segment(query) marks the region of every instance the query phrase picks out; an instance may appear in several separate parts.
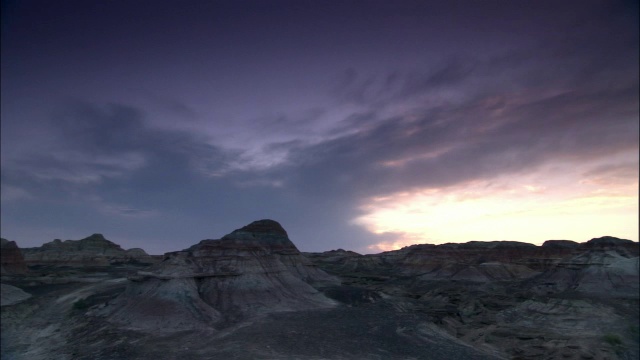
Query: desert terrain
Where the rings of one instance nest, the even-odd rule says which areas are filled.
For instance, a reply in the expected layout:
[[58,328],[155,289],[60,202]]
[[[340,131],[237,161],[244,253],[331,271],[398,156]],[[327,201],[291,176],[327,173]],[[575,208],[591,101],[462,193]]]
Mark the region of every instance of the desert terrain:
[[126,250],[97,233],[81,240],[53,241],[36,248],[20,248],[18,242],[2,239],[1,359],[8,359],[457,359],[639,359],[639,300],[638,243],[613,237],[599,237],[581,243],[564,240],[549,240],[540,246],[514,241],[477,242],[437,245],[422,244],[373,255],[363,255],[341,249],[318,253],[300,253],[280,224],[271,220],[258,220],[217,240],[203,240],[186,249],[156,256],[139,249]]

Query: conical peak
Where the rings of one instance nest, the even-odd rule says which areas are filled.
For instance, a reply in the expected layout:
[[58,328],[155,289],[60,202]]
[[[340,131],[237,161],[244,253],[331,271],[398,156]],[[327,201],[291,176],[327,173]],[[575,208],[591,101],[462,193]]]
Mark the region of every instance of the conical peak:
[[88,237],[81,239],[82,240],[88,240],[105,241],[109,241],[102,235],[104,234],[96,233]]
[[257,234],[266,234],[279,235],[283,236],[288,237],[287,233],[281,225],[277,222],[273,220],[267,219],[255,221],[248,225],[247,225],[240,229],[233,231],[236,232],[245,232]]
[[221,239],[225,245],[233,244],[233,247],[238,247],[255,246],[272,251],[289,251],[298,252],[298,250],[288,237],[287,233],[281,225],[275,221],[266,219],[255,221],[248,225],[234,231],[226,235]]

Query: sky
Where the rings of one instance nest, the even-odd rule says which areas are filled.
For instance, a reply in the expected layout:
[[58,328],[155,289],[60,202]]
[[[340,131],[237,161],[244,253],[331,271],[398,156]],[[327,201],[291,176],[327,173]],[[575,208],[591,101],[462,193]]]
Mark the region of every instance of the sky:
[[54,239],[80,239],[97,232],[126,249],[139,247],[154,255],[184,249],[203,239],[216,239],[253,221],[268,218],[280,222],[301,251],[323,251],[340,248],[373,254],[413,244],[500,240],[540,243],[553,238],[583,242],[604,234],[638,241],[639,93],[639,22],[637,1],[453,1],[301,0],[295,1],[3,0],[1,44],[1,235],[23,247],[38,246]]

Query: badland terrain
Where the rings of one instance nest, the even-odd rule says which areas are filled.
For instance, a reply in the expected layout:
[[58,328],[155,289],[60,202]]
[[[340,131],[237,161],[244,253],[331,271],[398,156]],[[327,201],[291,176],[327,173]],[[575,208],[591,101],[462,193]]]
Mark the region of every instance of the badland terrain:
[[186,249],[156,256],[139,249],[124,249],[97,233],[81,240],[56,240],[35,248],[19,248],[15,241],[2,240],[1,359],[18,359],[408,359],[639,359],[639,244],[632,241],[607,236],[580,243],[566,240],[549,240],[540,246],[514,241],[475,242],[437,245],[421,244],[369,256],[341,249],[318,253],[301,253],[278,222],[261,219],[215,240],[203,240]]

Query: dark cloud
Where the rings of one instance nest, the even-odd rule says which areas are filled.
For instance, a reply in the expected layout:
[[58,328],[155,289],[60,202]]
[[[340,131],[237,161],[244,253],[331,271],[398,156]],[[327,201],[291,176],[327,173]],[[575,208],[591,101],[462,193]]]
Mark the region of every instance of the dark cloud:
[[[560,26],[564,31],[546,33],[535,42],[503,52],[490,49],[484,58],[456,56],[421,72],[391,72],[384,76],[362,74],[350,68],[343,75],[343,85],[337,94],[343,99],[369,106],[368,110],[347,118],[333,134],[349,134],[307,148],[296,149],[293,163],[301,169],[295,184],[306,189],[314,189],[320,194],[336,192],[357,197],[401,190],[408,187],[445,186],[473,179],[525,171],[554,160],[566,159],[581,162],[625,151],[632,151],[638,147],[638,43],[637,24],[612,21],[611,17],[603,16],[595,22],[586,20],[584,9],[580,9],[571,20]],[[455,89],[462,97],[433,105],[410,101],[440,94],[443,88]],[[399,116],[385,118],[381,115],[389,106],[405,102],[411,110]]]
[[[522,95],[504,94],[496,101],[495,96],[477,98],[460,105],[438,110],[425,109],[425,114],[417,119],[400,117],[388,118],[358,132],[311,146],[295,149],[291,164],[283,168],[283,172],[295,175],[291,182],[303,192],[316,193],[321,197],[333,192],[358,197],[402,190],[411,187],[446,186],[474,179],[532,170],[543,163],[564,159],[584,161],[625,151],[632,151],[638,147],[638,133],[637,84],[633,83],[624,89],[602,89],[598,92],[579,90],[549,96],[534,92]],[[359,124],[367,120],[360,119],[352,124]]]
[[50,118],[51,126],[58,131],[59,141],[58,146],[88,153],[119,152],[143,149],[154,141],[153,136],[144,125],[142,112],[138,109],[120,104],[110,104],[103,107],[87,103],[78,102],[65,107],[61,111]]
[[282,114],[268,115],[251,121],[249,126],[253,126],[255,131],[262,134],[275,134],[284,137],[298,136],[307,133],[312,130],[311,127],[322,115],[326,114],[327,110],[320,107],[315,107],[301,111],[294,114]]
[[[135,234],[150,242],[143,247],[154,253],[185,247],[200,239],[221,236],[235,228],[259,218],[274,218],[289,224],[288,229],[293,236],[297,234],[308,235],[308,230],[303,224],[321,223],[328,229],[334,221],[342,224],[324,232],[316,231],[316,238],[328,236],[327,241],[317,242],[303,237],[300,241],[304,249],[320,250],[329,244],[339,244],[342,234],[350,234],[354,242],[364,243],[366,231],[344,222],[348,208],[337,213],[334,202],[315,203],[310,210],[302,212],[294,210],[306,207],[305,198],[300,198],[279,187],[280,179],[258,171],[240,171],[227,168],[241,153],[227,150],[223,151],[207,143],[203,137],[186,132],[153,128],[142,109],[122,104],[98,105],[84,102],[70,104],[42,122],[53,124],[52,141],[47,144],[47,151],[27,152],[9,158],[3,165],[2,175],[4,212],[2,222],[32,235],[28,228],[31,221],[37,221],[44,230],[40,234],[51,233],[42,241],[71,236],[58,233],[65,227],[74,233],[103,231],[109,236],[128,238]],[[287,148],[300,142],[293,141],[280,145]],[[174,243],[158,247],[161,242],[174,239]],[[139,226],[148,226],[148,233],[140,232]],[[159,236],[154,241],[150,236]]]
[[424,74],[412,74],[406,77],[405,83],[402,89],[398,95],[400,97],[405,97],[436,90],[444,86],[448,87],[457,86],[471,76],[481,75],[477,72],[479,64],[471,59],[452,58]]
[[62,230],[83,236],[99,231],[124,239],[143,239],[157,248],[136,244],[153,252],[176,250],[205,237],[217,237],[260,217],[280,220],[296,242],[307,251],[341,247],[362,250],[372,243],[389,240],[400,233],[375,236],[351,222],[360,214],[359,205],[368,197],[426,187],[446,187],[472,180],[529,172],[556,161],[581,168],[584,177],[606,183],[632,181],[637,174],[609,159],[638,150],[638,23],[637,4],[623,1],[437,2],[414,1],[274,2],[191,1],[188,5],[145,0],[100,2],[27,2],[14,5],[8,22],[3,2],[2,61],[2,204],[3,230],[31,237],[71,237]]
[[[78,102],[65,106],[49,118],[37,122],[50,129],[49,142],[44,150],[38,147],[35,151],[27,151],[3,159],[3,181],[12,184],[30,183],[41,188],[64,186],[61,182],[73,185],[102,186],[109,180],[113,184],[131,181],[135,184],[140,184],[139,190],[160,189],[180,183],[194,176],[196,172],[216,171],[224,168],[228,154],[206,143],[203,138],[186,132],[163,130],[150,126],[143,111],[137,108],[121,104],[112,104],[101,106],[84,102]],[[18,143],[14,138],[7,146]]]

